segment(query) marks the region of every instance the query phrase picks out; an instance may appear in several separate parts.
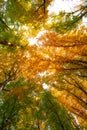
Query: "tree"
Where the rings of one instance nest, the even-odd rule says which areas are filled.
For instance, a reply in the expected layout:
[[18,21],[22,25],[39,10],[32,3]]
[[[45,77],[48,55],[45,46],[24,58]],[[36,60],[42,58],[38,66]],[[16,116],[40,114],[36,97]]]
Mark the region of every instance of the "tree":
[[[71,11],[70,11],[66,13],[66,11],[61,11],[57,14],[56,15],[52,14],[51,14],[50,18],[51,20],[51,24],[49,26],[50,29],[53,30],[54,30],[59,33],[65,33],[71,31],[69,30],[73,30],[77,29],[82,22],[82,19],[87,16],[87,1],[86,0],[82,0],[79,2],[77,2],[77,4],[72,11],[72,8]],[[66,1],[68,0],[64,0]]]
[[[84,110],[86,112],[87,106],[87,93],[86,89],[87,89],[85,84],[86,80],[86,76],[87,72],[86,71],[87,69],[86,58],[87,60],[85,48],[86,49],[87,48],[85,42],[86,36],[82,30],[79,30],[76,34],[72,32],[71,34],[67,34],[63,36],[61,35],[59,35],[53,32],[47,33],[47,32],[41,36],[42,37],[38,39],[41,41],[42,39],[42,47],[44,47],[44,51],[41,48],[41,51],[45,52],[48,55],[47,62],[49,62],[49,65],[47,69],[48,73],[53,73],[45,77],[46,81],[47,79],[47,84],[52,84],[49,86],[56,88],[54,89],[58,89],[60,91],[65,91],[66,98],[69,98],[74,97],[74,101],[73,105],[71,102],[72,105],[68,104],[68,108],[69,106],[74,107],[74,109],[74,110],[71,110],[72,111],[80,116],[82,115],[82,117],[86,118],[86,113],[85,114],[85,115],[75,112],[75,107],[74,104],[76,105],[75,100],[80,104],[80,106],[84,107],[82,111]],[[63,101],[64,99],[60,101],[64,102]],[[80,36],[79,34],[81,34],[81,38]],[[72,109],[73,108],[70,108],[68,109]],[[69,99],[65,100],[67,101]],[[80,111],[81,113],[81,108]]]
[[[11,91],[6,94],[5,97],[7,99],[2,99],[5,100],[4,103],[1,104],[0,109],[0,128],[3,130],[15,128],[13,129],[34,129],[38,130],[43,129],[48,129],[48,128],[56,130],[58,128],[62,130],[67,129],[77,130],[80,129],[78,125],[72,115],[70,115],[64,107],[60,104],[58,102],[49,92],[43,91],[40,93],[38,93],[38,90],[35,90],[36,84],[32,83],[28,81],[28,82],[23,81],[23,79],[20,79],[20,80],[14,83],[14,82],[9,85],[9,87],[12,86],[10,87],[14,86],[15,87],[11,88]],[[26,83],[26,88],[25,86]],[[65,121],[68,120],[67,122]],[[28,98],[30,99],[27,99]]]
[[[0,3],[0,129],[3,130],[39,130],[50,130],[48,129],[57,130],[79,130],[83,129],[86,130],[87,122],[86,124],[87,116],[87,82],[87,43],[86,45],[87,37],[86,33],[87,29],[85,26],[80,27],[80,30],[77,26],[82,17],[86,15],[86,8],[83,1],[83,5],[79,7],[79,10],[73,11],[71,15],[71,13],[62,12],[57,16],[53,16],[53,21],[48,25],[48,19],[53,15],[49,16],[47,7],[51,4],[52,0],[20,0],[1,0]],[[29,40],[32,38],[36,38],[36,45],[31,45]],[[72,31],[74,27],[74,24],[77,30]],[[81,13],[78,15],[74,14],[77,12]],[[59,18],[60,22],[56,23]],[[38,35],[42,32],[42,33],[39,37]],[[54,31],[51,30],[54,29]]]

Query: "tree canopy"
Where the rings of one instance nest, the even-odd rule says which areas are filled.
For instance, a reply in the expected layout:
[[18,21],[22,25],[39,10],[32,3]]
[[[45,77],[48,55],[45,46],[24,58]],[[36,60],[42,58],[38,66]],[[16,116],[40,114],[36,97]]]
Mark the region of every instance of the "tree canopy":
[[49,14],[49,10],[48,7],[52,5],[53,0],[0,0],[0,130],[87,130],[87,26],[83,24],[83,19],[87,14],[87,0],[82,0],[74,7],[72,11],[68,12],[64,10],[58,12],[57,14],[53,13]]

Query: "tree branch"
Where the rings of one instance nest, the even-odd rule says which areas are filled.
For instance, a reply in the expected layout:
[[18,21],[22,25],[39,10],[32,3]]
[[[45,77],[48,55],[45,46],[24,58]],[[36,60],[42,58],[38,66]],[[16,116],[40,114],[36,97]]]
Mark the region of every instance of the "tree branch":
[[2,18],[0,18],[0,22],[4,25],[6,30],[11,30],[9,26],[8,26]]

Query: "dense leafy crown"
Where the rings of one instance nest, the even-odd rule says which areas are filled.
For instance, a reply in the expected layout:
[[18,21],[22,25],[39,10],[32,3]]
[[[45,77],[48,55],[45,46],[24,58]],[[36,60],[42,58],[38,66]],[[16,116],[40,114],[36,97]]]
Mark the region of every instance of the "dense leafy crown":
[[[49,14],[49,8],[54,0],[0,0],[0,130],[87,130],[87,29],[86,25],[83,25],[82,19],[87,16],[87,0],[80,0],[78,4],[74,7],[72,11],[68,12],[64,11],[59,11],[57,14],[53,13]],[[63,2],[67,0],[61,0]]]

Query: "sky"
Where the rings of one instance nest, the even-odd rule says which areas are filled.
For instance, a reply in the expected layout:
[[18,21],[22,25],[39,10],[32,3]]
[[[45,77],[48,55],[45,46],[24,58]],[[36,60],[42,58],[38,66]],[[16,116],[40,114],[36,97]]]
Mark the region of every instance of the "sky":
[[[59,11],[64,10],[67,12],[69,12],[74,11],[72,10],[76,7],[75,6],[80,4],[82,2],[79,0],[54,0],[54,2],[52,2],[52,4],[48,7],[49,13],[49,14],[53,13],[58,14]],[[87,26],[87,18],[83,18],[83,24]]]
[[61,10],[65,10],[67,12],[73,11],[71,10],[75,7],[74,6],[80,3],[80,0],[54,0],[54,2],[52,2],[51,6],[49,6],[48,10],[49,8],[49,13],[53,13],[51,12],[57,13]]

